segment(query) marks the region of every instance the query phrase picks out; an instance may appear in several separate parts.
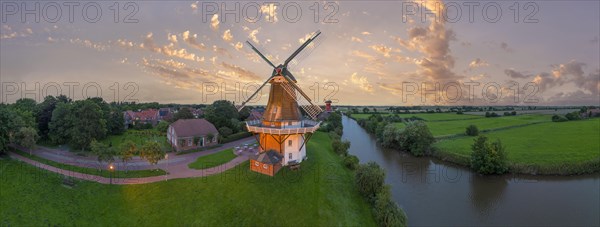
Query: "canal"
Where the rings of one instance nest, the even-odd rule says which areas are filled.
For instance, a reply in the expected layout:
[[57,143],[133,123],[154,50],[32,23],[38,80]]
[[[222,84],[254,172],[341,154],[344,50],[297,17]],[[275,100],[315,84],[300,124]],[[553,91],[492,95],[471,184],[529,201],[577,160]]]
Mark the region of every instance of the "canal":
[[343,139],[351,142],[349,153],[358,156],[362,163],[372,161],[376,162],[386,170],[386,182],[392,186],[393,198],[407,214],[409,226],[479,226],[483,225],[556,226],[600,226],[600,174],[580,176],[534,176],[526,175],[480,176],[465,168],[427,157],[414,157],[406,153],[384,149],[377,145],[375,137],[369,134],[353,120],[345,116],[342,118],[344,128]]

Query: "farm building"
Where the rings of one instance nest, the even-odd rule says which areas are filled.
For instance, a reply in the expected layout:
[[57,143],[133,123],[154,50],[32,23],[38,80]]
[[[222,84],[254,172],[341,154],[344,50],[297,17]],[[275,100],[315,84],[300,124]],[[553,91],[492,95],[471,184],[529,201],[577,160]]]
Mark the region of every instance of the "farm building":
[[213,124],[204,119],[180,119],[169,125],[167,132],[167,140],[176,151],[188,150],[217,144],[218,131]]

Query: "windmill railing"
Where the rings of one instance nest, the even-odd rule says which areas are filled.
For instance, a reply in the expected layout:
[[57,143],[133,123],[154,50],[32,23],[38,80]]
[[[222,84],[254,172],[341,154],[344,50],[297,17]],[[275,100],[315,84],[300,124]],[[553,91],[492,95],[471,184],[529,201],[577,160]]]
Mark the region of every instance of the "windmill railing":
[[320,122],[309,120],[302,120],[302,127],[292,128],[283,128],[277,127],[263,126],[261,120],[256,120],[254,121],[246,121],[248,131],[251,132],[257,133],[274,134],[278,135],[287,134],[299,134],[312,133],[316,131],[320,126]]

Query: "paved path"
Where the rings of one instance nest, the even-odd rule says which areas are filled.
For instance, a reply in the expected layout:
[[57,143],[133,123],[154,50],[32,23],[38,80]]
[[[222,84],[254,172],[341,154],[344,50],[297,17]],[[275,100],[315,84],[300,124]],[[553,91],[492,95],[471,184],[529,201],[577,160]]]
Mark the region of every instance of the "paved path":
[[[61,149],[54,149],[41,146],[38,146],[38,148],[32,151],[32,154],[42,158],[57,162],[81,167],[101,169],[105,169],[108,164],[98,162],[97,157],[92,155],[88,156],[81,156],[69,151]],[[168,160],[164,159],[158,162],[159,167],[168,162],[168,166],[174,166],[182,164],[188,164],[194,161],[199,157],[212,154],[223,150],[246,144],[254,143],[256,139],[250,138],[246,138],[223,144],[222,146],[203,151],[180,155],[175,155],[178,153],[169,153]],[[115,162],[112,164],[119,170],[143,170],[157,168],[154,166],[137,156],[127,163],[122,162],[117,156]],[[26,149],[13,145],[23,151],[26,151]]]
[[164,181],[171,179],[185,178],[202,177],[220,173],[233,168],[248,160],[248,155],[241,155],[222,165],[202,170],[189,169],[187,166],[179,165],[174,166],[172,170],[169,166],[170,174],[162,176],[157,176],[142,178],[112,178],[112,179],[104,177],[76,172],[61,169],[38,162],[17,154],[13,152],[9,152],[9,155],[13,158],[18,159],[34,166],[40,168],[63,175],[89,181],[92,181],[104,184],[143,184]]
[[[188,164],[195,161],[199,157],[212,154],[222,150],[242,145],[248,143],[252,143],[255,139],[242,139],[222,145],[223,146],[204,151],[181,155],[172,155],[176,158],[169,157],[169,160],[162,160],[155,166],[150,165],[149,163],[138,158],[127,163],[129,170],[138,169],[136,170],[147,169],[160,168],[168,172],[168,175],[148,177],[144,178],[112,178],[112,184],[142,184],[181,178],[204,177],[219,173],[233,168],[249,159],[250,153],[245,152],[227,163],[219,166],[201,170],[192,169],[188,168]],[[63,150],[41,147],[31,152],[35,155],[57,162],[91,168],[104,167],[93,157],[82,157]],[[49,171],[76,178],[106,184],[111,184],[111,179],[109,178],[61,169],[35,161],[20,155],[13,152],[9,152],[9,156],[35,166]],[[121,170],[125,167],[122,162],[116,163],[117,170]]]

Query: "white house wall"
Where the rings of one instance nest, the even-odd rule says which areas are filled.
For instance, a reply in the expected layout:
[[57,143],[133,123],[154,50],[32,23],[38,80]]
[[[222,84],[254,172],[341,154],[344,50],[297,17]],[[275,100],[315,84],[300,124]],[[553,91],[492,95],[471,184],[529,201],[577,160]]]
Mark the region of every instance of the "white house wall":
[[[284,167],[290,161],[296,160],[298,162],[302,162],[303,158],[306,157],[306,146],[303,146],[301,150],[300,149],[300,148],[304,142],[304,140],[302,136],[297,134],[295,135],[290,135],[286,141],[284,143],[284,154],[285,152],[283,163]],[[288,141],[292,140],[292,144],[290,147]],[[289,154],[292,153],[292,159],[289,159]]]

